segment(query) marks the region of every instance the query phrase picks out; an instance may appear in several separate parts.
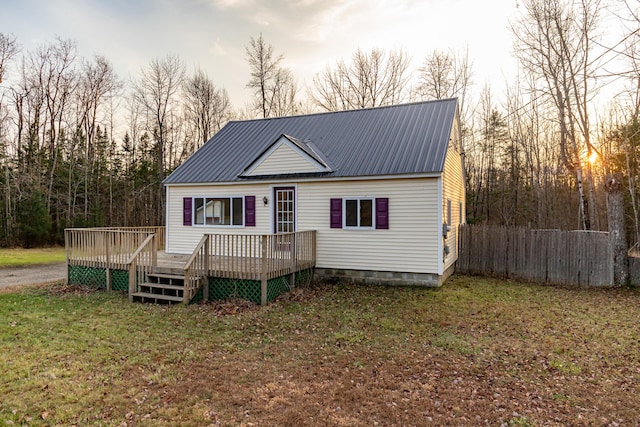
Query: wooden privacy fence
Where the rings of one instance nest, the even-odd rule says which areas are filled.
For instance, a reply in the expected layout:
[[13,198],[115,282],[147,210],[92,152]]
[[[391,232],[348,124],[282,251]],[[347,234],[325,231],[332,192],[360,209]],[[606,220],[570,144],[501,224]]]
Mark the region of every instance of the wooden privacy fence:
[[492,275],[502,277],[524,279],[538,282],[590,286],[609,286],[613,284],[613,273],[612,252],[608,232],[584,231],[537,230],[518,227],[462,224],[459,230],[459,254],[455,271],[462,273]]

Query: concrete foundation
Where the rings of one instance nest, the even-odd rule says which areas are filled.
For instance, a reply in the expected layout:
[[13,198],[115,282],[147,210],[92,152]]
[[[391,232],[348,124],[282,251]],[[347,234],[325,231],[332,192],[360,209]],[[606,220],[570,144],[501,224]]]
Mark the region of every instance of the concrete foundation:
[[382,271],[358,270],[322,268],[315,268],[315,273],[316,277],[328,280],[368,284],[381,285],[413,286],[436,287],[441,286],[444,282],[455,271],[455,265],[453,265],[441,276],[437,274],[427,273],[396,272]]

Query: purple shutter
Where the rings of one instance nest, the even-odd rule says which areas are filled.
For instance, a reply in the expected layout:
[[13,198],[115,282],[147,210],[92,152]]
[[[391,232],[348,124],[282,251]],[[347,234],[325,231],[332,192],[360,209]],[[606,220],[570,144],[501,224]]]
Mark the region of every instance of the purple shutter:
[[255,196],[245,196],[244,204],[245,214],[245,226],[255,227],[256,223],[256,213],[255,200]]
[[330,228],[342,228],[342,198],[330,198]]
[[389,198],[376,198],[375,202],[376,206],[376,229],[389,229],[388,208],[388,204]]
[[191,226],[192,224],[192,198],[190,197],[187,197],[183,198],[183,225],[186,226]]

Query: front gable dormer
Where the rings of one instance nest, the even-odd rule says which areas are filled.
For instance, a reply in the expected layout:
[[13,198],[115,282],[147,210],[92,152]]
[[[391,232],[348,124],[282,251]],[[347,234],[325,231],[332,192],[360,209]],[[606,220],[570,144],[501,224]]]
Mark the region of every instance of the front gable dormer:
[[322,173],[333,172],[324,156],[310,141],[303,141],[288,135],[283,134],[246,167],[240,176],[245,177],[269,176],[276,175],[293,174]]

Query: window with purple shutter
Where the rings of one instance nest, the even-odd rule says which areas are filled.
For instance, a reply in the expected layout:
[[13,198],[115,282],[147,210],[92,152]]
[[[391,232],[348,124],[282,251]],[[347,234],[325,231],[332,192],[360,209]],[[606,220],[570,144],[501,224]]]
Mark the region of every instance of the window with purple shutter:
[[375,202],[376,204],[375,214],[376,216],[376,229],[389,229],[389,223],[388,204],[389,198],[376,198]]
[[330,228],[342,228],[342,198],[330,198]]
[[245,213],[245,226],[254,227],[256,224],[256,215],[255,196],[245,196],[245,201],[244,205]]
[[192,198],[190,197],[187,197],[183,198],[183,225],[186,226],[191,226],[192,224]]

